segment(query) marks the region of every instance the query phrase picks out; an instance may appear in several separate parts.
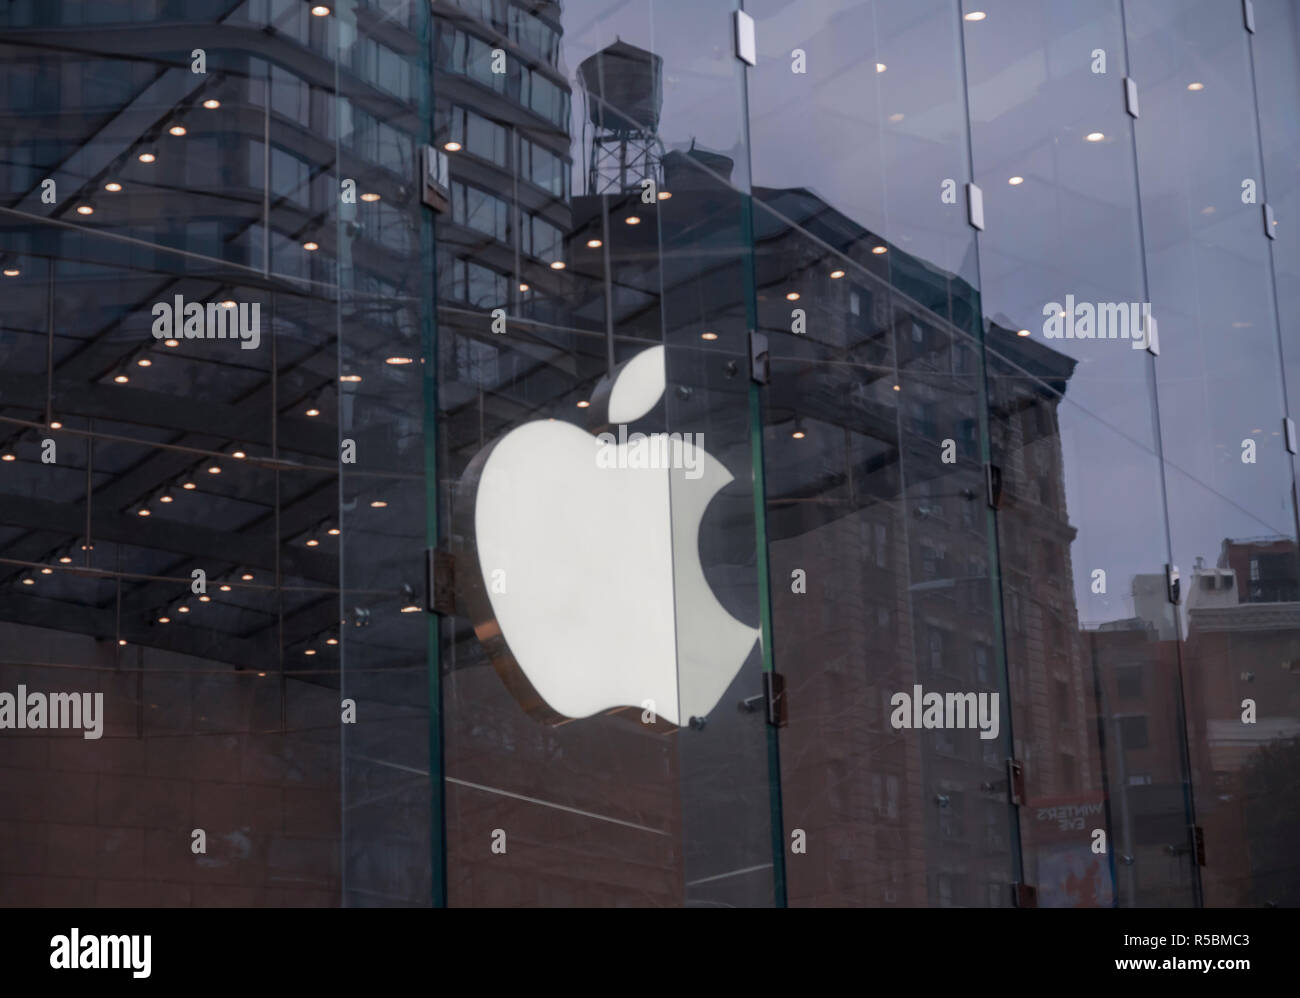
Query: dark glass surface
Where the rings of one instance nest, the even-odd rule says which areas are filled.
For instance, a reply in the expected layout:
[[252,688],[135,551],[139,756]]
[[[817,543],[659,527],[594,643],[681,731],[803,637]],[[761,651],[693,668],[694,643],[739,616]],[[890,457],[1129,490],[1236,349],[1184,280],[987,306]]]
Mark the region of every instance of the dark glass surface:
[[[733,0],[337,0],[120,0],[14,3],[0,10],[0,687],[103,693],[102,739],[72,731],[0,730],[0,905],[1224,907],[1297,904],[1295,776],[1300,715],[1300,546],[1288,423],[1298,388],[1298,14],[1287,0],[1256,0],[1253,35],[1236,0],[751,0],[758,62],[736,58]],[[894,699],[919,692],[997,699],[996,725],[901,726]],[[603,468],[596,433],[684,436],[675,468]],[[203,328],[259,316],[259,340],[155,335],[156,304],[200,303]],[[982,195],[982,228],[967,214],[968,183]],[[763,692],[785,684],[777,719]]]

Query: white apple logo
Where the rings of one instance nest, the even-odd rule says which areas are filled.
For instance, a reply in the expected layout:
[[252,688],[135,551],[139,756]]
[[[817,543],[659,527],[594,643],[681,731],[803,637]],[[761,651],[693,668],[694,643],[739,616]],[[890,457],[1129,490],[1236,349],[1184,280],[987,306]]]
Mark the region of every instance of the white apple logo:
[[[699,556],[698,529],[709,502],[733,477],[717,460],[687,440],[679,443],[673,468],[628,468],[624,444],[606,443],[569,422],[542,420],[522,424],[476,456],[460,482],[456,536],[460,580],[478,635],[507,685],[529,712],[552,721],[585,717],[618,707],[640,708],[652,700],[656,716],[678,726],[682,719],[709,714],[749,655],[759,631],[735,619],[719,602],[706,581]],[[653,347],[625,362],[596,390],[592,406],[606,405],[610,425],[630,423],[651,411],[665,390],[664,347]]]

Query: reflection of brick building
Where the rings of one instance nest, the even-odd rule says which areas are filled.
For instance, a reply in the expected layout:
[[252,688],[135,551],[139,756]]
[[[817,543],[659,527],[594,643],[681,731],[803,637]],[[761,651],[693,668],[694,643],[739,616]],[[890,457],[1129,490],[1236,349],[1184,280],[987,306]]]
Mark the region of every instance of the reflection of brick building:
[[[1198,821],[1204,829],[1207,865],[1203,875],[1205,903],[1212,906],[1295,904],[1300,896],[1300,872],[1294,868],[1294,840],[1276,833],[1276,825],[1293,805],[1300,758],[1294,750],[1300,731],[1296,701],[1300,696],[1300,604],[1296,599],[1296,544],[1289,537],[1223,541],[1217,569],[1194,574],[1189,595],[1186,653],[1188,724]],[[1232,580],[1228,598],[1200,608],[1190,599],[1202,579]],[[1243,700],[1255,703],[1255,723],[1243,723]]]
[[[1151,620],[1136,618],[1111,622],[1083,634],[1090,666],[1095,672],[1104,750],[1110,843],[1117,888],[1126,906],[1178,906],[1187,903],[1192,890],[1187,789],[1181,747],[1178,644],[1171,638],[1161,639],[1158,628]],[[1166,598],[1161,608],[1165,617],[1173,618]],[[1160,590],[1163,600],[1164,582],[1160,576]]]
[[1000,469],[1002,493],[998,521],[1004,621],[1015,735],[1015,756],[1024,764],[1026,805],[1020,814],[1025,880],[1038,888],[1040,904],[1051,906],[1110,905],[1114,888],[1108,862],[1091,851],[1091,831],[1107,826],[1100,804],[1104,789],[1096,727],[1094,680],[1085,653],[1074,594],[1071,548],[1077,533],[1068,516],[1058,406],[1074,370],[1075,361],[1035,340],[993,325],[989,332],[990,433],[994,464]]
[[[786,824],[821,838],[823,858],[791,861],[790,891],[792,903],[1007,905],[1016,869],[1005,769],[1008,710],[998,659],[983,470],[978,451],[979,358],[971,332],[973,294],[965,284],[889,246],[837,213],[807,191],[759,191],[757,197],[863,266],[852,274],[828,275],[822,246],[760,214],[757,224],[760,325],[773,339],[775,373],[769,391],[767,468],[777,664],[790,680],[792,715],[781,741]],[[1091,711],[1093,683],[1083,658],[1072,588],[1062,457],[1054,410],[1074,365],[1070,359],[994,324],[986,334],[990,345],[1035,377],[991,377],[995,453],[1002,468],[1001,539],[1017,754],[1026,765],[1028,809],[1045,800],[1098,804],[1101,797],[1100,763]],[[1057,877],[1046,903],[1109,903],[1110,871],[1091,861],[1087,835],[1037,834],[1032,811],[1020,812],[1026,881]],[[1002,736],[990,742],[969,731],[893,731],[888,724],[888,697],[918,682],[928,691],[1002,691]],[[809,334],[790,335],[787,289],[797,285],[808,301]],[[789,572],[796,567],[808,572],[808,595],[790,593]],[[938,459],[945,439],[956,443],[956,464]]]

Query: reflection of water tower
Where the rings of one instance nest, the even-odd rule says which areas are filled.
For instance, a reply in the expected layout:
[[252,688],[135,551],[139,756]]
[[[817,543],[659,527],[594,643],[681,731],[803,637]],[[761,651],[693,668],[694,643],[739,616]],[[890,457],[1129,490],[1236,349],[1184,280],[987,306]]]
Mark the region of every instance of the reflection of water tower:
[[587,95],[588,123],[593,127],[586,185],[586,194],[639,191],[642,179],[653,178],[657,186],[662,185],[661,167],[663,148],[657,133],[662,101],[662,57],[620,40],[582,61],[578,69],[579,83]]

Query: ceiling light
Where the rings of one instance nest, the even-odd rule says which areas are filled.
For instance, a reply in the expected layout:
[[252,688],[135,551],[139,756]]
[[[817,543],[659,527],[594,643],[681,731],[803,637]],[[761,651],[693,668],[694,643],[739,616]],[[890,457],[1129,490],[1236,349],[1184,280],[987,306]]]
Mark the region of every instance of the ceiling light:
[[892,386],[892,387],[894,391],[901,391],[901,386],[896,384]]
[[319,249],[319,244],[314,241],[307,241],[302,244],[304,251],[313,252]]
[[971,11],[964,15],[964,19],[968,21],[976,22],[984,20],[987,16],[985,12],[981,11]]
[[167,616],[162,616],[158,618],[158,622],[162,624],[166,624],[171,622],[171,618]]
[[55,430],[63,428],[63,423],[59,421],[55,420],[50,423],[50,428]]
[[141,517],[147,517],[151,515],[151,511],[146,507],[139,509],[137,515]]
[[416,613],[421,611],[421,609],[418,605],[408,604],[401,608],[400,613]]
[[1090,132],[1085,137],[1086,141],[1093,142],[1097,142],[1102,141],[1105,137],[1103,132]]
[[361,194],[361,200],[368,203],[372,203],[381,200],[381,195],[374,192],[368,192]]
[[185,490],[193,490],[197,488],[196,484],[191,481],[187,481],[182,484],[182,488]]
[[349,375],[341,375],[338,381],[348,383],[357,383],[362,381],[361,375],[351,374]]
[[94,213],[94,207],[88,203],[84,203],[76,206],[76,212],[84,216],[88,216]]
[[114,180],[105,184],[104,189],[110,192],[118,192],[122,190],[122,185]]
[[114,382],[120,384],[124,384],[129,382],[129,376],[124,373],[118,373],[113,379]]
[[394,356],[386,358],[385,362],[390,365],[397,366],[405,365],[413,363],[413,358],[402,356]]
[[1021,329],[1017,331],[1017,335],[1021,337],[1026,337],[1031,335],[1030,330],[1026,329]]
[[892,123],[897,123],[903,121],[906,115],[900,112],[889,115],[888,120]]
[[845,275],[845,271],[838,269],[833,271],[829,275],[831,279],[836,280],[843,278]]
[[330,638],[326,640],[326,644],[331,646],[338,645],[339,641],[335,638]]
[[668,191],[660,191],[657,196],[660,201],[671,199],[672,193]]
[[128,643],[126,639],[119,639],[118,643],[120,647],[121,646],[126,646],[127,644]]
[[381,500],[375,500],[370,503],[371,508],[386,508],[388,504],[387,501]]
[[220,474],[222,469],[217,465],[213,464],[206,469],[208,473],[213,475]]
[[879,245],[872,248],[872,253],[876,255],[881,255],[887,253],[888,250],[886,246]]
[[462,144],[453,140],[444,143],[443,149],[449,152],[459,152],[462,148]]
[[1013,176],[1009,178],[1008,183],[1013,186],[1019,185],[1024,182],[1024,178],[1021,176]]
[[602,240],[594,238],[586,241],[586,246],[593,249],[596,248],[600,248],[603,244]]
[[165,347],[172,348],[179,346],[179,341],[175,339],[167,339],[163,341]]
[[566,268],[566,263],[563,261],[556,260],[558,261],[554,261],[550,264],[550,268],[557,271],[562,270]]
[[247,572],[240,575],[241,581],[252,581],[254,577],[252,573]]
[[317,650],[308,648],[304,651],[304,655],[310,656],[314,656]]
[[701,334],[701,338],[707,341],[714,341],[718,339],[718,335],[716,332],[706,331]]
[[150,152],[144,152],[139,155],[138,159],[140,162],[148,164],[156,161],[156,155]]
[[521,283],[519,286],[519,292],[526,292],[530,290],[529,285],[525,283]]
[[306,546],[312,547],[319,546],[319,540],[314,538],[306,540]]
[[7,462],[12,462],[16,460],[16,456],[11,452],[6,452],[2,455],[0,455],[0,460]]
[[179,123],[176,123],[169,127],[168,133],[176,137],[180,137],[187,134],[187,130],[185,126]]
[[210,97],[202,102],[202,106],[206,109],[212,110],[220,107],[220,101]]
[[16,277],[20,275],[21,271],[16,268],[6,268],[3,272],[4,276],[9,277]]
[[137,360],[137,366],[146,368],[152,366],[152,362],[148,357],[143,357]]
[[640,224],[641,220],[638,216],[630,215],[625,220],[626,225],[636,225]]
[[48,575],[53,574],[54,569],[47,567],[41,568],[41,574]]
[[73,560],[70,556],[64,555],[66,556],[62,556],[57,560],[62,564],[70,564]]
[[205,603],[211,601],[211,597],[206,594],[199,596],[199,601]]
[[800,297],[800,293],[791,291],[785,295],[786,299],[790,301],[797,301]]
[[883,63],[878,62],[875,64],[877,73],[882,73],[886,71],[887,65]]
[[228,584],[223,584],[219,587],[219,591],[224,592],[230,592],[233,588]]
[[331,13],[331,9],[327,6],[322,4],[316,4],[311,9],[312,16],[322,17],[327,16]]
[[305,415],[310,417],[314,417],[320,415],[321,410],[320,410],[314,406],[306,410]]
[[1200,82],[1193,82],[1188,84],[1187,89],[1190,91],[1199,91],[1204,89],[1204,84]]
[[229,299],[225,299],[219,303],[222,308],[227,309],[232,309],[237,307],[237,303],[233,300]]
[[182,605],[177,608],[177,612],[182,613],[190,613],[190,607]]
[[21,580],[22,584],[30,586],[35,584],[35,580],[29,577],[23,577]]
[[241,449],[237,449],[231,452],[231,456],[235,458],[241,460],[247,458],[246,452]]
[[803,430],[795,430],[792,434],[793,439],[804,439],[806,435]]
[[327,531],[330,536],[336,536],[340,535],[341,531],[339,528],[335,527],[331,528]]
[[590,406],[590,402],[587,400],[581,400],[576,403],[578,408],[586,408]]
[[174,502],[174,496],[165,493],[158,498],[161,503],[170,503]]

